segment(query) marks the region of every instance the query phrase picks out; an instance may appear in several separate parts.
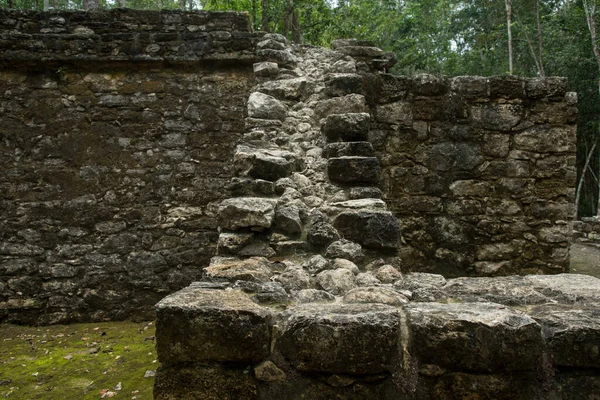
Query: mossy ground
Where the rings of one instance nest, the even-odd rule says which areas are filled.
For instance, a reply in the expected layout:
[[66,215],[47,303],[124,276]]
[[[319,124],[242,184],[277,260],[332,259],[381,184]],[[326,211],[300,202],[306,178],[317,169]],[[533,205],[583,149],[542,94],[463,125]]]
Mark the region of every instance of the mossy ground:
[[157,366],[154,336],[155,332],[154,323],[112,322],[87,324],[61,325],[43,327],[26,327],[4,324],[0,324],[0,398],[31,400],[31,399],[66,400],[114,398],[119,399],[152,399],[153,377],[145,377],[147,371],[155,371]]

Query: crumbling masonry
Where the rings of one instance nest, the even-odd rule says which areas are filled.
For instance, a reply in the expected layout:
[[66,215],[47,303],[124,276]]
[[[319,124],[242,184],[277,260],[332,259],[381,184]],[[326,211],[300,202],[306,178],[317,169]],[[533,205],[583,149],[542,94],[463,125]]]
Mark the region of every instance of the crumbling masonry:
[[41,14],[3,11],[0,15],[2,111],[2,231],[0,239],[0,316],[7,321],[33,323],[152,317],[156,300],[159,367],[154,398],[227,399],[459,399],[471,396],[499,399],[590,399],[600,390],[597,312],[600,280],[565,273],[567,266],[573,205],[576,97],[561,78],[472,77],[442,78],[426,75],[409,78],[386,74],[394,59],[369,43],[339,39],[331,49],[292,46],[280,35],[250,32],[247,15],[230,13],[109,11]]

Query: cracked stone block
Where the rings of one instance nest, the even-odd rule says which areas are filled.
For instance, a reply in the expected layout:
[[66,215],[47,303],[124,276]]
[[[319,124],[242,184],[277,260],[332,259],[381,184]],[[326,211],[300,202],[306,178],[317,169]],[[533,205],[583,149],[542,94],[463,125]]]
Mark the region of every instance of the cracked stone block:
[[233,257],[213,257],[209,266],[204,269],[207,278],[215,280],[225,280],[233,282],[237,280],[255,281],[260,282],[268,281],[273,274],[269,260],[263,257],[253,257],[241,260]]
[[281,314],[278,323],[280,330],[275,340],[275,351],[279,352],[299,370],[340,374],[373,374],[394,371],[393,365],[399,358],[398,343],[401,315],[395,307],[377,304],[321,304],[304,304]]
[[433,364],[453,371],[476,372],[489,372],[511,370],[533,370],[539,368],[544,343],[539,324],[529,316],[515,312],[504,306],[493,303],[454,303],[450,304],[434,303],[412,303],[404,307],[408,317],[408,324],[412,339],[411,352],[423,364]]
[[334,183],[343,184],[365,184],[369,185],[378,184],[381,172],[379,160],[375,157],[353,157],[338,157],[329,159],[327,165],[327,170],[330,181]]
[[227,362],[254,363],[265,359],[269,354],[271,336],[269,327],[270,311],[251,301],[247,294],[239,290],[219,290],[202,288],[193,284],[188,287],[168,296],[157,304],[157,352],[162,364],[178,364],[198,362]]
[[333,222],[333,226],[347,239],[357,242],[363,246],[369,248],[388,248],[393,249],[397,248],[400,240],[401,234],[400,226],[397,219],[391,212],[385,211],[370,211],[362,210],[360,211],[345,211],[338,215]]
[[248,176],[255,179],[260,179],[268,181],[276,181],[279,179],[284,178],[292,174],[296,169],[299,164],[294,153],[289,152],[276,149],[262,149],[243,145],[236,147],[236,152],[234,156],[234,164],[237,174],[241,176]]

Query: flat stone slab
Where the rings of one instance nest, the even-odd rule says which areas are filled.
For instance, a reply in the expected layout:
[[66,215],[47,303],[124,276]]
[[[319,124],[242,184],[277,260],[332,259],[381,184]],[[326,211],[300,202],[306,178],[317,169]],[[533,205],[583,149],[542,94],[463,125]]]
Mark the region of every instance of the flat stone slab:
[[256,304],[241,290],[228,289],[222,290],[207,289],[193,284],[188,287],[165,298],[157,304],[157,337],[161,338],[157,345],[157,350],[161,363],[167,364],[209,361],[228,362],[257,362],[269,355],[270,337],[270,328],[268,322],[271,314],[269,310]]
[[412,340],[412,354],[416,356],[421,363],[438,365],[443,368],[456,371],[486,372],[510,370],[530,370],[539,365],[543,347],[540,325],[531,317],[517,313],[499,304],[491,303],[455,303],[451,304],[431,303],[412,303],[405,307]]
[[271,269],[269,260],[263,257],[253,257],[245,259],[240,259],[233,257],[213,257],[210,264],[204,271],[208,279],[215,280],[225,280],[233,282],[240,280],[263,282],[268,281],[273,274]]
[[219,226],[225,229],[234,230],[246,227],[269,228],[273,221],[275,214],[275,210],[277,203],[277,199],[272,199],[256,197],[240,197],[236,198],[230,198],[222,201],[219,207]]
[[330,181],[341,184],[361,184],[374,185],[378,184],[381,172],[379,160],[375,157],[361,157],[350,156],[346,157],[341,157],[329,158],[327,165],[327,170]]
[[334,220],[333,225],[345,238],[358,242],[364,247],[377,248],[387,248],[396,249],[399,243],[401,234],[399,222],[392,213],[387,211],[369,211],[361,210],[359,211],[346,211],[339,214]]
[[261,179],[269,181],[274,181],[291,175],[296,169],[298,162],[295,154],[290,152],[276,149],[261,149],[245,145],[238,145],[234,157],[234,165],[238,176],[248,176],[255,179]]

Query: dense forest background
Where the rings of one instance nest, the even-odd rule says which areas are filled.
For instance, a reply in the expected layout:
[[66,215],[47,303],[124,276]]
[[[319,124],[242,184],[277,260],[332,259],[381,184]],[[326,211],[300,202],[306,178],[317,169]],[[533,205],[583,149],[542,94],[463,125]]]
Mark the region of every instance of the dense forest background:
[[350,37],[374,41],[377,46],[396,54],[398,61],[392,73],[411,75],[422,72],[448,76],[467,75],[479,75],[484,76],[510,74],[525,76],[564,76],[569,78],[570,89],[579,94],[578,153],[578,188],[579,216],[596,215],[598,206],[600,158],[599,128],[600,108],[600,52],[596,35],[596,22],[600,0],[0,0],[0,6],[5,8],[45,10],[52,9],[84,9],[126,7],[138,9],[193,9],[247,11],[256,30],[282,33],[295,42],[315,45],[328,46],[333,39]]

